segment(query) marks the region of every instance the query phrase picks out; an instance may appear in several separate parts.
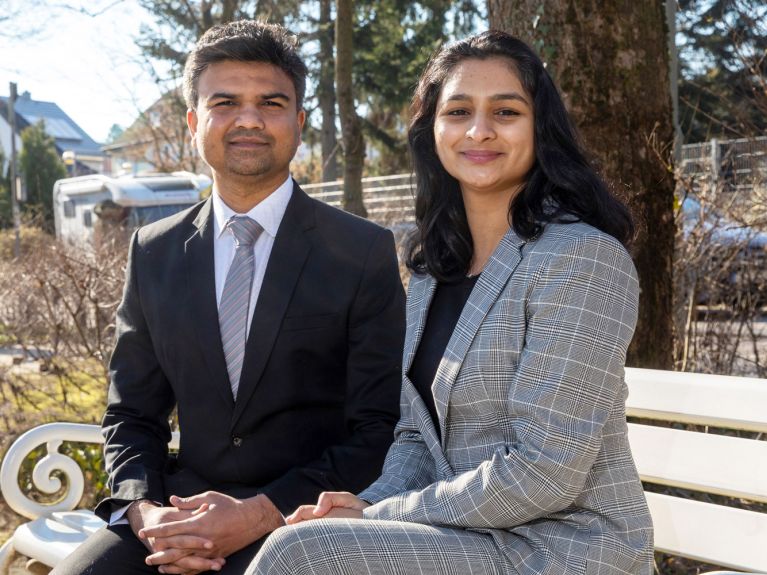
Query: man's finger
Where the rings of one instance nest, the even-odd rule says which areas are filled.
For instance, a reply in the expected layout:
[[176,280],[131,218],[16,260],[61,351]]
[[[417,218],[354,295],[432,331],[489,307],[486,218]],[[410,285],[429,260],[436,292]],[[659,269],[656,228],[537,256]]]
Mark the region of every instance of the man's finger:
[[173,564],[163,565],[158,568],[162,573],[173,574],[192,574],[207,571],[220,571],[225,563],[223,558],[208,559],[192,555],[189,555],[180,559]]
[[145,563],[148,565],[165,565],[172,564],[194,552],[190,550],[176,548],[168,548],[149,555],[145,558]]
[[139,531],[139,537],[143,539],[150,537],[167,537],[193,533],[194,522],[189,519],[185,520],[175,521],[147,527],[142,527]]
[[159,551],[177,549],[195,551],[201,552],[213,548],[213,542],[205,538],[192,535],[182,534],[184,535],[178,535],[166,537],[156,537],[154,543],[154,550]]
[[198,508],[206,502],[205,495],[201,494],[183,498],[175,495],[170,496],[169,500],[170,504],[179,509],[184,510],[194,510]]

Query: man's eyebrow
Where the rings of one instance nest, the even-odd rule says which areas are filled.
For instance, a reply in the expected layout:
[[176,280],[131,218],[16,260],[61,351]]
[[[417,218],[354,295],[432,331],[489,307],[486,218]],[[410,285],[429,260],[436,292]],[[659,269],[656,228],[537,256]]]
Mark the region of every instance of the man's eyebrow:
[[234,94],[225,92],[216,92],[207,97],[207,100],[224,99],[235,99],[238,97]]
[[[260,100],[270,100],[279,99],[287,101],[292,100],[288,94],[281,92],[275,92],[273,93],[266,93],[259,96]],[[232,100],[239,99],[236,94],[225,92],[215,92],[206,98],[208,101],[221,99]]]
[[292,100],[287,94],[280,92],[276,92],[272,93],[269,93],[261,95],[262,100],[282,99],[288,101]]

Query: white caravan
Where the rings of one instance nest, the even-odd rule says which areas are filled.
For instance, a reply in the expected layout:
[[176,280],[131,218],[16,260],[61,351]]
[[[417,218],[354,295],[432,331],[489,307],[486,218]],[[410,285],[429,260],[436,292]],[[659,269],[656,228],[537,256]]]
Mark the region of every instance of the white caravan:
[[57,180],[53,190],[53,203],[56,237],[61,240],[80,243],[93,240],[95,228],[116,225],[123,228],[132,229],[182,211],[200,201],[202,192],[210,188],[212,182],[208,176],[182,172],[175,172],[170,174],[158,174],[142,176],[126,176],[114,178],[102,175],[90,175]]

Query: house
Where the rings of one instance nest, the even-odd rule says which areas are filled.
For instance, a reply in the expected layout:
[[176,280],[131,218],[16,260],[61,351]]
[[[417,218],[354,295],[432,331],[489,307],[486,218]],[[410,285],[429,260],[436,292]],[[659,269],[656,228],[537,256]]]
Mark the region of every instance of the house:
[[139,116],[115,141],[101,148],[107,157],[107,165],[113,175],[130,174],[136,175],[149,172],[162,172],[189,171],[195,173],[207,170],[207,166],[201,160],[190,140],[186,120],[186,106],[179,90],[171,90],[164,94],[143,112]]
[[[33,125],[42,120],[45,126],[45,131],[54,138],[57,151],[62,157],[65,153],[74,160],[73,175],[83,175],[103,172],[104,154],[101,149],[101,145],[95,141],[55,103],[33,100],[29,92],[25,91],[16,99],[15,108],[17,135],[16,140],[17,151],[21,150],[22,144],[19,135],[26,127]],[[7,162],[11,152],[9,113],[9,97],[0,96],[0,144]]]

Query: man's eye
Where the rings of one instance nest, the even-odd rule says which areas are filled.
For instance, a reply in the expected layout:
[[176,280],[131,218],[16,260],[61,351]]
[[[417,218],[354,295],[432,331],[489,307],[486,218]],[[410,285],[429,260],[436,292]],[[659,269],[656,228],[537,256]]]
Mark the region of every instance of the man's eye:
[[222,107],[234,105],[234,102],[230,100],[224,100],[214,103],[214,107]]
[[272,107],[282,107],[282,105],[280,102],[272,100],[267,100],[263,102],[264,107],[265,106]]

